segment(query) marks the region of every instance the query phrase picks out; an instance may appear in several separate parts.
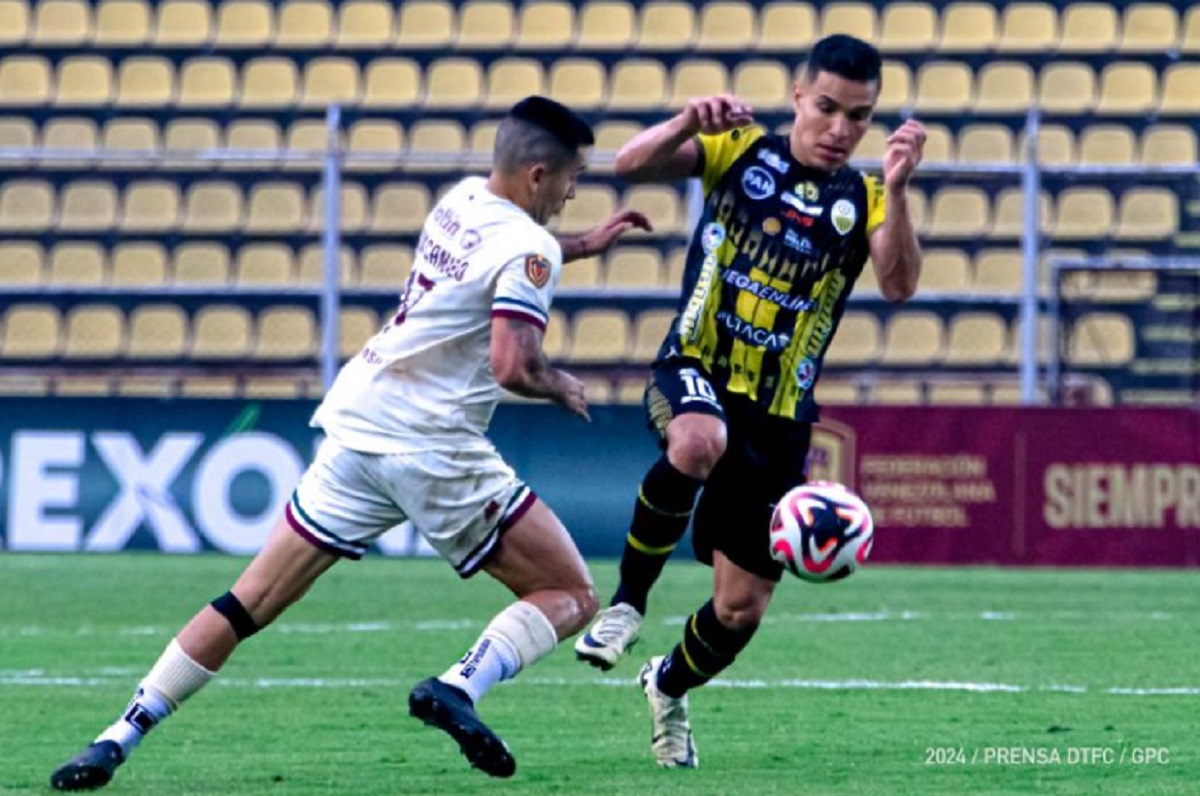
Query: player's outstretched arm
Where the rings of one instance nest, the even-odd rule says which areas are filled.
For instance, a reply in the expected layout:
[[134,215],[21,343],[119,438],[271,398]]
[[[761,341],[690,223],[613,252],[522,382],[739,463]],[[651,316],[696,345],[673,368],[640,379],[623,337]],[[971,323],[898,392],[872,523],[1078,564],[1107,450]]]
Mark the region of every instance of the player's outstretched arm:
[[630,182],[671,182],[698,175],[703,165],[701,151],[694,137],[700,134],[716,135],[750,124],[753,120],[753,112],[749,105],[735,95],[723,94],[710,97],[692,99],[684,109],[670,119],[644,131],[626,144],[617,154],[615,168],[618,176]]
[[640,212],[626,208],[617,212],[604,223],[581,235],[573,236],[555,236],[562,251],[564,263],[599,255],[605,253],[623,235],[635,229],[651,232],[653,228],[648,218]]
[[889,136],[884,161],[884,184],[886,215],[884,222],[870,235],[870,252],[882,294],[890,301],[904,301],[913,296],[917,288],[921,266],[921,251],[907,203],[906,189],[913,173],[922,158],[926,132],[919,122],[910,119]]
[[498,383],[507,390],[522,397],[548,399],[560,404],[569,411],[590,422],[583,383],[570,374],[552,367],[546,358],[542,347],[543,333],[539,327],[524,320],[503,317],[492,319],[491,366]]

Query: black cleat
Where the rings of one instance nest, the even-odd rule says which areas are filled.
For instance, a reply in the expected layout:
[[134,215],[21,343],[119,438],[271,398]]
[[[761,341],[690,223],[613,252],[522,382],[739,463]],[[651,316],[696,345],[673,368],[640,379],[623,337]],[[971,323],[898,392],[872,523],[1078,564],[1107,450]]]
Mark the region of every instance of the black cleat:
[[53,788],[62,791],[91,790],[103,787],[110,781],[116,768],[124,762],[124,755],[120,745],[113,741],[107,740],[93,743],[53,772],[50,779]]
[[409,694],[410,715],[450,735],[459,745],[461,751],[471,765],[494,777],[507,778],[515,774],[516,762],[505,743],[479,719],[469,696],[460,689],[446,684],[435,678],[429,678],[417,684]]

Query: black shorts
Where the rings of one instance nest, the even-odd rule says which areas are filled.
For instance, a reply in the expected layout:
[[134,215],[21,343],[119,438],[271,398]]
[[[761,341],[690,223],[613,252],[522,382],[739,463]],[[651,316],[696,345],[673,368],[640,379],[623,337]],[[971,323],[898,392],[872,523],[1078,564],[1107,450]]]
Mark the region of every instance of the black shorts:
[[775,504],[790,489],[806,481],[806,462],[811,439],[811,424],[769,415],[743,395],[731,394],[712,385],[701,366],[688,360],[674,360],[658,364],[652,374],[645,401],[649,424],[658,434],[664,446],[667,424],[678,415],[697,412],[723,418],[727,428],[727,449],[707,480],[693,516],[693,546],[697,560],[711,566],[714,550],[719,550],[741,568],[777,583],[784,569],[769,554],[769,524]]

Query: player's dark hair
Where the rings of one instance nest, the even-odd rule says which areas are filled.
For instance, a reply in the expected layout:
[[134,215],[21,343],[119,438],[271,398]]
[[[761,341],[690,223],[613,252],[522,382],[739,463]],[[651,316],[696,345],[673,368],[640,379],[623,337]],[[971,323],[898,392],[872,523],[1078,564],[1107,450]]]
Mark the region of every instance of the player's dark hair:
[[580,117],[562,104],[541,96],[530,96],[514,105],[499,125],[494,150],[494,164],[499,170],[509,172],[534,163],[545,163],[551,169],[562,168],[575,157],[580,147],[594,145],[594,135],[590,126]]
[[861,82],[881,82],[882,59],[878,50],[869,43],[845,34],[835,34],[819,40],[811,50],[805,69],[805,79],[811,81],[821,72],[827,72],[852,81]]

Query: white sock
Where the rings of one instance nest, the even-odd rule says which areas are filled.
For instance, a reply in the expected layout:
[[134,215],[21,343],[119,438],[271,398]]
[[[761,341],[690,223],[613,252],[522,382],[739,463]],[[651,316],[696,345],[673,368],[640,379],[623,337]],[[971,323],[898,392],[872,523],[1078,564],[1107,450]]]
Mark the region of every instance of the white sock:
[[496,682],[513,678],[520,671],[551,652],[557,644],[557,635],[553,626],[544,614],[530,603],[518,601],[497,615],[483,632],[473,647],[455,664],[439,677],[441,681],[465,691],[476,704]]
[[111,740],[119,744],[126,758],[151,729],[177,709],[186,699],[199,690],[213,677],[214,673],[202,667],[183,651],[177,641],[173,639],[141,684],[121,717],[98,736],[95,741]]

